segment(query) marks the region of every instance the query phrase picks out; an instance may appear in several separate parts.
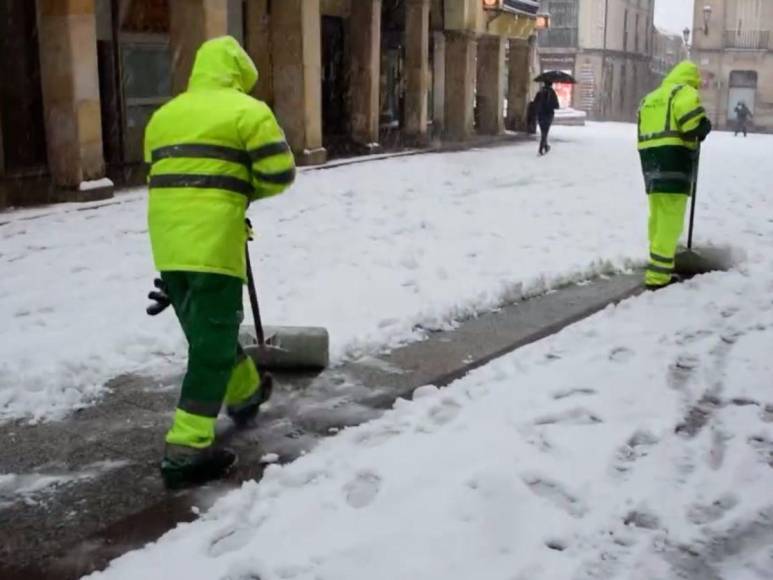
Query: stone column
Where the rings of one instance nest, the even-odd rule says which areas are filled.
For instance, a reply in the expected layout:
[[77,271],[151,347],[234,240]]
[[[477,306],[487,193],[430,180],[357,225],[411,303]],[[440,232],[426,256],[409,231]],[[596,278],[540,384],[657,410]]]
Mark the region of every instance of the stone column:
[[446,56],[446,46],[445,35],[441,32],[433,32],[433,39],[433,136],[438,136],[444,134],[445,122],[445,78]]
[[465,140],[472,136],[474,129],[474,107],[476,72],[476,59],[477,45],[474,37],[459,32],[446,32],[445,89],[445,124],[447,137],[452,140]]
[[477,104],[479,111],[479,132],[488,135],[498,135],[505,132],[504,113],[506,40],[499,37],[484,37],[478,40],[477,79]]
[[376,148],[379,136],[380,58],[381,20],[381,0],[357,0],[352,2],[350,22],[351,38],[351,73],[350,77],[352,128],[352,137],[355,142],[369,150]]
[[408,139],[418,144],[427,144],[428,114],[429,76],[429,25],[430,0],[407,0],[406,8],[406,45],[405,49],[406,85],[405,105],[406,109],[406,123],[405,132]]
[[316,164],[326,162],[326,151],[322,146],[320,5],[319,0],[274,0],[271,6],[272,79],[274,111],[296,156],[297,164]]
[[170,11],[170,40],[172,56],[172,87],[174,95],[186,90],[196,53],[201,44],[208,39],[229,34],[229,0],[175,0],[169,3]]
[[526,116],[529,99],[529,88],[531,83],[530,72],[530,52],[529,45],[523,41],[511,40],[509,49],[508,72],[508,97],[507,120],[506,124],[509,129],[522,132],[527,130]]
[[244,17],[246,26],[245,48],[258,69],[259,78],[253,93],[255,97],[273,106],[273,69],[271,55],[271,36],[270,15],[268,11],[268,0],[248,0],[245,6],[245,13]]
[[[105,177],[102,136],[96,36],[95,0],[38,0],[38,21],[41,77],[49,167],[55,186],[76,191],[82,182]],[[88,198],[112,196],[112,188],[89,191]],[[71,194],[67,199],[80,199],[87,194]]]

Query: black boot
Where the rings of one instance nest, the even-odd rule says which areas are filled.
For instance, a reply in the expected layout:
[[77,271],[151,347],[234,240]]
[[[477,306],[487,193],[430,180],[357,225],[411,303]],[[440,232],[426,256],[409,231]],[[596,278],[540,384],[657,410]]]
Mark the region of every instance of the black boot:
[[167,488],[173,490],[200,485],[226,476],[235,468],[238,462],[238,456],[231,449],[211,447],[200,449],[190,448],[174,445],[168,445],[165,456],[160,466],[162,477]]
[[261,383],[259,388],[253,396],[243,403],[239,405],[232,405],[227,407],[227,414],[233,420],[237,427],[242,428],[248,426],[257,416],[261,405],[268,401],[272,395],[273,387],[273,376],[269,373],[263,373],[261,377]]

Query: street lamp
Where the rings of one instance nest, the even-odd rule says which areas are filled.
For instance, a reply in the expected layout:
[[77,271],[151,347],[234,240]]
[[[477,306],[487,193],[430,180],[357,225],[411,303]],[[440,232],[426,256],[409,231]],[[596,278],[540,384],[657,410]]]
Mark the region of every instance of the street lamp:
[[712,12],[713,10],[711,5],[705,5],[703,9],[704,34],[704,35],[708,36],[709,32],[709,25],[711,18]]
[[690,58],[690,45],[689,43],[691,34],[691,30],[687,27],[685,27],[683,31],[683,37],[687,53],[687,57]]

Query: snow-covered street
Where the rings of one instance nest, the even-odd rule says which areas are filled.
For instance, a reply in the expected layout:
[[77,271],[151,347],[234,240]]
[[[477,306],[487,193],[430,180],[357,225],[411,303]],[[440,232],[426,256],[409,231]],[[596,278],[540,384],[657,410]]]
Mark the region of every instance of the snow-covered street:
[[[646,204],[631,125],[605,124],[585,128],[557,127],[555,153],[538,160],[531,145],[409,157],[303,173],[288,194],[255,205],[250,212],[260,237],[252,246],[267,322],[326,326],[331,332],[335,361],[419,337],[416,326],[441,327],[459,318],[564,282],[645,263]],[[89,211],[79,205],[7,212],[0,219],[2,277],[0,283],[0,419],[57,417],[98,397],[105,381],[123,372],[154,372],[183,365],[184,342],[173,315],[150,319],[143,313],[154,274],[146,231],[145,194],[140,190],[119,195],[115,204]],[[752,247],[773,228],[762,209],[770,195],[769,137],[752,136],[745,142],[720,133],[705,146],[697,239]]]
[[[247,483],[193,523],[182,525],[146,549],[123,556],[96,579],[165,578],[259,580],[437,579],[552,580],[581,578],[735,580],[773,578],[773,362],[768,355],[773,338],[773,137],[753,135],[743,140],[718,132],[704,144],[695,242],[733,246],[743,258],[734,271],[702,276],[676,287],[634,298],[494,362],[441,391],[428,385],[378,420],[346,430],[288,466],[271,466],[262,481]],[[533,144],[400,158],[302,174],[291,192],[250,209],[260,237],[253,245],[267,321],[328,326],[337,361],[421,337],[418,327],[444,327],[463,317],[561,284],[645,264],[646,203],[632,126],[616,124],[556,128],[553,153],[537,160]],[[104,381],[122,372],[182,368],[185,347],[172,315],[148,320],[143,311],[153,272],[146,233],[144,194],[141,190],[120,196],[113,205],[88,211],[72,205],[0,215],[1,261],[0,418],[52,418],[98,397]]]
[[[458,153],[423,155],[303,173],[288,194],[252,206],[250,215],[260,236],[251,247],[266,323],[327,326],[331,333],[334,360],[417,338],[415,326],[436,327],[568,279],[577,279],[643,262],[645,250],[644,198],[629,126],[609,125],[598,132],[558,128],[555,155],[539,160],[531,144]],[[162,365],[181,367],[185,350],[183,338],[171,313],[152,320],[143,313],[154,274],[146,228],[146,193],[138,191],[118,196],[118,204],[87,212],[77,205],[4,213],[0,230],[4,276],[0,282],[0,310],[5,323],[0,330],[0,418],[57,416],[94,399],[105,381],[123,372],[155,372]]]

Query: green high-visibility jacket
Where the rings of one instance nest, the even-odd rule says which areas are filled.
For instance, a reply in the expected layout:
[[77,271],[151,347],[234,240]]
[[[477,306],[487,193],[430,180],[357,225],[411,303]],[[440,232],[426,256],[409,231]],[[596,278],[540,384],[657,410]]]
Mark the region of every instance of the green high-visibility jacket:
[[258,72],[252,60],[233,37],[222,37],[207,41],[198,50],[187,90],[156,111],[146,128],[144,153],[146,162],[150,164],[148,222],[156,270],[216,273],[245,279],[246,209],[251,201],[280,193],[293,182],[295,175],[294,158],[269,106],[247,95],[258,80]]
[[638,115],[638,145],[647,192],[690,194],[699,141],[703,139],[710,130],[710,125],[700,99],[699,89],[701,80],[698,68],[692,61],[682,61],[666,77],[660,87],[646,96],[641,103]]

